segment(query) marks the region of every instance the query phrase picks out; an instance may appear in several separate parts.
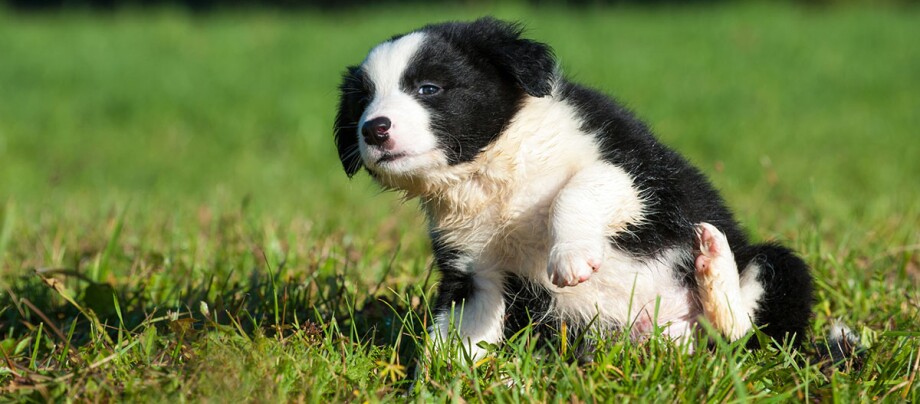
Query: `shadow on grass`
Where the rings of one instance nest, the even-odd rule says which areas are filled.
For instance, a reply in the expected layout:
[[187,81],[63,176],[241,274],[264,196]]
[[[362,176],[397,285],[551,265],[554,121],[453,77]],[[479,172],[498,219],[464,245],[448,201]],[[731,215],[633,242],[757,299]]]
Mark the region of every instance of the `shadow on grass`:
[[[366,345],[395,348],[399,363],[413,363],[417,352],[418,343],[400,343],[400,339],[417,341],[425,332],[426,315],[420,298],[399,300],[349,292],[343,276],[289,278],[281,281],[277,272],[272,276],[256,268],[251,271],[245,284],[235,283],[214,291],[214,282],[202,282],[194,286],[163,291],[149,291],[143,284],[119,286],[96,282],[74,270],[57,269],[38,271],[11,279],[0,298],[0,357],[11,370],[13,385],[32,386],[55,381],[92,368],[110,358],[99,359],[100,352],[114,355],[152,332],[161,341],[154,354],[162,367],[197,365],[195,346],[216,333],[251,341],[257,338],[268,338],[286,344],[300,344],[316,339],[330,338],[341,343],[372,349]],[[173,308],[157,307],[146,298],[152,293],[166,294],[179,303]]]

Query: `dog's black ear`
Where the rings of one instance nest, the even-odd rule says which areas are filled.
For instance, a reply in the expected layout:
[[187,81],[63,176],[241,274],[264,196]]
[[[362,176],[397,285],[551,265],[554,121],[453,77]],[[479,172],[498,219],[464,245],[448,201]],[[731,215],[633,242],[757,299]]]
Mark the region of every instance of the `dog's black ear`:
[[521,24],[508,22],[489,17],[484,17],[473,22],[469,26],[482,43],[481,51],[486,53],[500,69],[511,76],[525,92],[532,96],[542,97],[551,94],[554,79],[556,74],[556,62],[552,49],[546,44],[522,38],[523,28]]
[[360,155],[358,143],[358,123],[368,100],[369,92],[365,84],[363,73],[358,66],[350,66],[343,75],[342,83],[340,85],[340,98],[334,126],[334,135],[339,157],[347,176],[352,177],[363,165]]

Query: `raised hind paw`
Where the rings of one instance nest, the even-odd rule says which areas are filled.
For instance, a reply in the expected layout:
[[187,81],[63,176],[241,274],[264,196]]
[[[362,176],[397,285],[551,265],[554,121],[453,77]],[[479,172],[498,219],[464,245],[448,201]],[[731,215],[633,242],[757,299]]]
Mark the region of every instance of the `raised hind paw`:
[[703,222],[697,226],[697,242],[695,262],[696,275],[697,279],[710,283],[725,278],[734,279],[737,283],[738,273],[732,252],[725,235],[711,224]]
[[700,300],[704,316],[724,335],[731,339],[738,338],[750,329],[751,323],[745,301],[741,299],[739,271],[727,239],[723,233],[709,223],[700,223],[697,227],[697,248],[695,260],[695,272]]

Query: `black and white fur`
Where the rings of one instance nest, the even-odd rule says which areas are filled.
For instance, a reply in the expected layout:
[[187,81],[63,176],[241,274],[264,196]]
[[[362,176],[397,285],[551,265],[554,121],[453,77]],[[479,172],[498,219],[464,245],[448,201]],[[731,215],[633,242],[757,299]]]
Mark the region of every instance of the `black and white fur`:
[[451,320],[473,359],[483,354],[478,342],[500,343],[507,334],[532,321],[553,327],[564,322],[571,328],[595,327],[608,330],[628,330],[639,339],[657,326],[678,342],[696,337],[702,317],[729,339],[738,339],[756,326],[775,339],[800,342],[806,333],[812,312],[812,281],[808,266],[790,250],[777,244],[750,244],[715,189],[700,172],[675,152],[658,142],[647,127],[624,108],[601,93],[570,82],[560,75],[550,47],[521,37],[519,26],[488,18],[468,23],[454,22],[431,25],[391,39],[373,48],[361,64],[349,68],[344,76],[335,128],[336,146],[345,171],[350,177],[364,167],[380,185],[419,199],[428,220],[434,253],[441,276],[432,335],[435,347],[447,338]]

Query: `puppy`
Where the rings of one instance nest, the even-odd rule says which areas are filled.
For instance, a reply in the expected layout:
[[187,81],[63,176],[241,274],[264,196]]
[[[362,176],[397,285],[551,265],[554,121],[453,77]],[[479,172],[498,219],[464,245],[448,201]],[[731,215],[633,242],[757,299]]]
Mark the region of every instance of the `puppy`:
[[482,357],[481,341],[496,344],[528,323],[552,330],[564,324],[571,330],[627,331],[636,339],[651,334],[656,327],[676,341],[689,341],[699,334],[703,318],[728,339],[739,339],[757,325],[769,336],[797,344],[805,337],[812,312],[812,280],[808,266],[790,250],[777,244],[750,244],[717,191],[695,167],[656,139],[647,127],[627,110],[603,94],[568,81],[559,73],[550,47],[521,37],[521,27],[487,17],[476,21],[435,24],[393,38],[374,47],[360,65],[349,67],[344,75],[334,131],[339,157],[349,178],[363,168],[382,186],[418,199],[428,219],[431,242],[441,276],[430,348],[437,349],[455,332],[470,358]]

